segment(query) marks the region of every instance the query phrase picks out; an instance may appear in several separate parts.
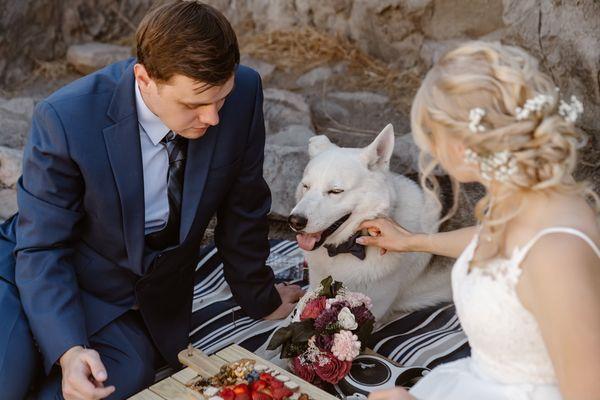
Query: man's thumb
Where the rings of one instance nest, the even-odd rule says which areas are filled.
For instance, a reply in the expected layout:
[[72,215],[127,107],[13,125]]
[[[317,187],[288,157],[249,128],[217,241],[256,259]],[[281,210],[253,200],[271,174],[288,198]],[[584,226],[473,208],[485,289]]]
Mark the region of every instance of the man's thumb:
[[104,382],[107,378],[107,373],[105,368],[99,357],[98,353],[94,351],[90,351],[87,355],[86,360],[90,368],[90,370],[95,380],[99,382]]

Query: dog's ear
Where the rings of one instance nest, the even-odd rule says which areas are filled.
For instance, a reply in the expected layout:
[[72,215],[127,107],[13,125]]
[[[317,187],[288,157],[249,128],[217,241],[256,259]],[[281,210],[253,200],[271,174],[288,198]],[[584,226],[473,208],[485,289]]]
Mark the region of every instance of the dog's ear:
[[310,158],[313,158],[324,151],[336,147],[336,145],[330,142],[330,141],[326,136],[322,135],[318,135],[310,138],[308,147],[309,153]]
[[365,148],[363,150],[361,155],[366,163],[368,168],[372,170],[388,170],[390,161],[393,151],[395,138],[392,124],[388,124],[378,135],[372,143]]

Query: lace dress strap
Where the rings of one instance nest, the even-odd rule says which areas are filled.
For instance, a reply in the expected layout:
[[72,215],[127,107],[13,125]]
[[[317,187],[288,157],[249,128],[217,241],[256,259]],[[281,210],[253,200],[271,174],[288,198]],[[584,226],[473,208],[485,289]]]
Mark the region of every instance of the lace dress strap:
[[516,265],[520,264],[526,256],[529,251],[538,240],[542,237],[548,234],[557,233],[564,233],[576,236],[580,238],[590,245],[594,251],[596,255],[600,258],[600,248],[585,234],[580,231],[573,228],[565,227],[553,227],[544,229],[539,232],[522,248],[517,250],[515,257]]

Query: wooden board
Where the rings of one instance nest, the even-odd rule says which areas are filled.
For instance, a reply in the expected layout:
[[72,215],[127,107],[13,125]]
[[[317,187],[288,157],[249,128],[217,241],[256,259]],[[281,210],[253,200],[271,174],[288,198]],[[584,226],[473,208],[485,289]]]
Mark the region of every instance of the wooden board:
[[169,377],[151,386],[149,389],[163,398],[170,400],[205,400],[204,396],[197,392],[185,386],[181,383],[171,377]]
[[164,400],[164,398],[155,393],[148,389],[147,389],[129,398],[129,400]]
[[211,358],[203,352],[194,348],[189,348],[178,353],[178,358],[181,363],[195,370],[200,375],[204,377],[209,377],[217,374],[220,370],[220,367],[225,363],[219,363],[218,359]]
[[232,345],[209,357],[198,349],[187,349],[179,353],[179,360],[187,367],[130,398],[130,400],[204,400],[204,396],[186,386],[201,377],[209,377],[217,374],[223,365],[245,358],[253,359],[289,377],[300,386],[300,391],[309,395],[314,400],[338,400],[337,398],[286,371],[246,350],[236,345]]
[[243,358],[254,359],[261,363],[266,365],[270,368],[276,370],[280,373],[288,376],[300,386],[300,391],[309,395],[312,399],[321,400],[339,400],[339,399],[317,387],[271,363],[268,361],[262,359],[245,349],[237,345],[232,345],[216,353],[217,356],[228,362],[233,362]]

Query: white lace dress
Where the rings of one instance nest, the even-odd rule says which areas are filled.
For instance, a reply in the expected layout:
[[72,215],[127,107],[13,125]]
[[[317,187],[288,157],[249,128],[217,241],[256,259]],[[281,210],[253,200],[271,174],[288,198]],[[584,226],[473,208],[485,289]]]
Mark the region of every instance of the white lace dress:
[[521,273],[520,264],[532,246],[541,236],[551,233],[565,233],[578,236],[589,244],[600,258],[600,250],[591,239],[579,231],[569,228],[550,228],[540,232],[521,249],[517,248],[509,259],[501,258],[492,260],[483,268],[476,268],[468,273],[468,266],[477,245],[477,236],[468,246],[455,263],[452,273],[452,290],[457,313],[472,350],[470,357],[436,367],[409,392],[419,400],[554,400],[561,399],[554,370],[536,321],[531,313],[523,307],[516,293],[516,286]]

